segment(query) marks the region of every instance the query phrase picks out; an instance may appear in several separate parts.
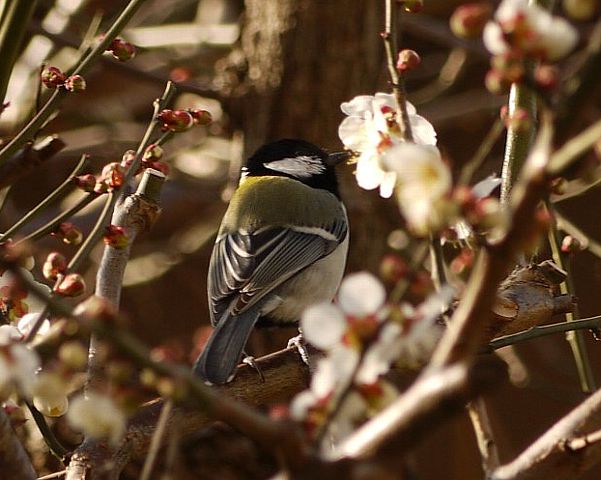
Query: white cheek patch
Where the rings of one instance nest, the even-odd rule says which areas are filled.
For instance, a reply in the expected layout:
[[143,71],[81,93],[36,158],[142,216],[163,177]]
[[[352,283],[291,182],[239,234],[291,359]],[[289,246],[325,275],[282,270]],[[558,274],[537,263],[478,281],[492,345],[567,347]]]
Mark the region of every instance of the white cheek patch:
[[325,171],[325,167],[319,157],[302,155],[302,156],[292,157],[270,162],[264,164],[265,167],[269,169],[287,174],[299,178],[306,178],[323,173]]

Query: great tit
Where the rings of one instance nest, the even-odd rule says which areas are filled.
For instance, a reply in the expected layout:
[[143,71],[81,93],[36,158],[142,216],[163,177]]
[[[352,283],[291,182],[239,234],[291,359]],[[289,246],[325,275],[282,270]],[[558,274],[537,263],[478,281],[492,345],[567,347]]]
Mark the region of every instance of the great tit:
[[208,271],[208,298],[210,317],[214,330],[194,366],[194,373],[214,384],[222,384],[230,380],[254,326],[292,326],[299,321],[302,311],[311,304],[332,300],[339,286],[345,266],[348,248],[348,223],[346,211],[341,201],[334,167],[344,155],[327,153],[309,142],[293,139],[284,139],[262,146],[243,164],[239,185],[223,218],[213,250]]

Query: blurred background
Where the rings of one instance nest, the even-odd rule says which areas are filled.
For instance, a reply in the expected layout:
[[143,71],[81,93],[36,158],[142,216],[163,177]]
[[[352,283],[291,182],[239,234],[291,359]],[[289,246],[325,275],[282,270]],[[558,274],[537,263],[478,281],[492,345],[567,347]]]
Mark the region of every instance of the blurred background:
[[[191,362],[207,334],[206,273],[215,232],[236,182],[241,161],[265,141],[286,137],[301,137],[334,152],[342,148],[336,130],[343,117],[339,105],[357,95],[389,90],[381,38],[385,2],[377,0],[147,0],[121,36],[137,46],[137,58],[122,64],[106,54],[86,76],[87,91],[67,97],[58,116],[46,125],[41,136],[57,133],[67,147],[17,182],[6,194],[0,220],[0,229],[6,229],[63,180],[84,152],[92,156],[90,171],[97,174],[105,163],[120,160],[124,150],[136,147],[152,114],[152,103],[170,78],[179,86],[175,107],[205,108],[213,114],[214,124],[176,135],[165,149],[171,171],[162,195],[162,214],[152,230],[137,240],[125,277],[122,306],[136,335],[180,361]],[[483,83],[489,57],[481,42],[461,40],[451,34],[447,21],[459,0],[428,0],[423,13],[401,15],[401,47],[417,50],[423,64],[406,78],[409,98],[438,131],[439,147],[456,172],[470,159],[497,118],[506,98],[488,94]],[[502,460],[509,461],[567,411],[583,399],[570,349],[563,335],[526,342],[511,352],[513,381],[487,397]],[[8,89],[9,108],[0,116],[0,137],[9,139],[32,114],[41,63],[67,69],[77,58],[81,42],[102,32],[126,2],[122,0],[39,0]],[[356,187],[350,165],[341,167],[342,196],[350,213],[351,239],[348,272],[366,269],[377,273],[382,256],[396,248],[409,257],[411,253],[395,203]],[[466,415],[444,425],[419,445],[409,463],[419,479],[482,479],[474,437]],[[222,437],[201,435],[214,454],[188,459],[198,465],[196,478],[263,478],[274,468],[248,442],[238,439],[238,463],[217,455],[226,437],[229,446],[235,434],[220,427]],[[582,317],[599,315],[598,289],[601,284],[601,261],[586,251],[571,258]],[[595,189],[560,204],[558,208],[593,239],[601,239],[601,226],[595,206],[601,197]],[[282,348],[295,331],[267,331],[254,334],[251,349],[257,355]],[[599,117],[599,94],[596,90],[569,126],[575,130]],[[504,134],[476,175],[477,180],[501,169]],[[601,383],[601,346],[586,334],[587,344],[596,378]],[[94,203],[71,221],[87,233],[99,212]],[[78,191],[50,209],[26,231],[31,231],[77,200]],[[74,251],[50,237],[38,244],[38,269],[49,250]],[[92,286],[102,248],[100,244],[85,267],[88,286]],[[591,32],[593,21],[577,23],[584,39]],[[585,478],[599,478],[600,468]],[[562,68],[569,71],[573,57]]]

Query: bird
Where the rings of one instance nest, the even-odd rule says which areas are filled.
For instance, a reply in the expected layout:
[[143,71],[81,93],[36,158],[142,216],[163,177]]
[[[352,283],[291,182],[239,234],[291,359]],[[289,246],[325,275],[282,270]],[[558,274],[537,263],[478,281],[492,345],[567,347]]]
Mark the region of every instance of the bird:
[[222,220],[213,249],[208,269],[208,299],[210,319],[214,329],[193,367],[194,373],[208,383],[219,385],[231,381],[252,330],[255,326],[297,326],[304,308],[316,303],[332,301],[340,284],[345,268],[349,242],[349,228],[347,214],[339,193],[335,165],[348,157],[346,151],[330,154],[311,143],[303,140],[286,138],[263,145],[245,161],[241,169],[240,180]]

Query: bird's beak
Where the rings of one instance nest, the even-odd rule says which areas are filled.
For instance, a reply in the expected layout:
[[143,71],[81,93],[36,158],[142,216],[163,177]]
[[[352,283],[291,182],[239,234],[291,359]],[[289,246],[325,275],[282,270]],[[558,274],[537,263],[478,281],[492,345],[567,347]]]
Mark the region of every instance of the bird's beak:
[[329,154],[327,159],[326,160],[327,165],[330,166],[335,166],[351,158],[352,154],[350,151],[340,151],[342,152],[337,152],[331,153]]

